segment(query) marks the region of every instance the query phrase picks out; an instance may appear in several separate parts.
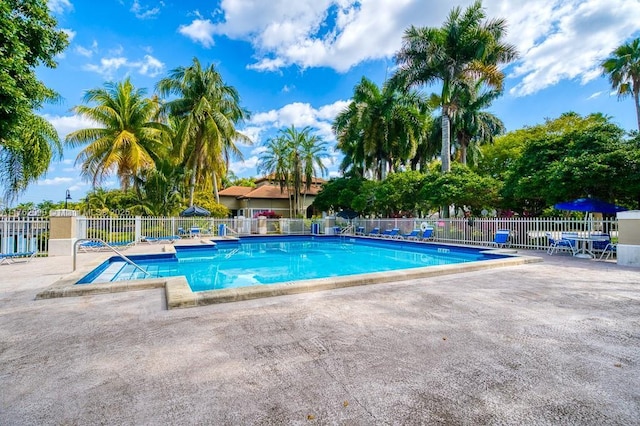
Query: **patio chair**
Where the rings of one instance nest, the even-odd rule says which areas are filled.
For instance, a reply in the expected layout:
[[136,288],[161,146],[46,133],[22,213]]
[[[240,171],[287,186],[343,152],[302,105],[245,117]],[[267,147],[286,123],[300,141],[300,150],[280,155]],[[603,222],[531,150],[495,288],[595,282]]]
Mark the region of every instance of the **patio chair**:
[[421,240],[429,240],[433,239],[433,232],[434,228],[430,227],[426,227],[428,228],[425,228],[420,237]]
[[0,264],[9,264],[19,262],[17,261],[24,262],[28,262],[37,255],[37,251],[31,251],[27,252],[8,253],[0,254]]
[[176,235],[171,236],[151,237],[145,237],[140,241],[142,242],[146,242],[150,244],[155,244],[165,242],[173,243],[177,240],[181,240],[181,237],[177,235]]
[[357,226],[356,229],[355,234],[358,235],[365,235],[365,227],[363,226]]
[[420,237],[420,232],[422,232],[418,229],[414,229],[414,230],[407,234],[403,234],[402,236],[404,239],[413,240],[418,240]]
[[549,242],[549,247],[547,250],[547,255],[553,255],[554,252],[557,253],[561,250],[565,251],[569,251],[574,256],[577,252],[577,248],[575,242],[575,240],[565,239],[562,233],[560,239],[553,238],[552,233],[546,233],[547,238]]
[[[611,257],[609,256],[615,255],[617,252],[617,244],[609,242],[604,248],[600,257],[598,260],[607,260]],[[604,257],[606,254],[606,259]]]
[[190,232],[190,236],[193,238],[199,237],[201,232],[199,227],[191,227]]
[[502,248],[510,246],[510,239],[509,241],[510,234],[510,230],[506,229],[499,229],[496,233],[493,240],[492,244],[499,248],[502,247]]
[[380,235],[380,229],[379,227],[375,227],[369,232],[368,236],[373,237],[381,236]]

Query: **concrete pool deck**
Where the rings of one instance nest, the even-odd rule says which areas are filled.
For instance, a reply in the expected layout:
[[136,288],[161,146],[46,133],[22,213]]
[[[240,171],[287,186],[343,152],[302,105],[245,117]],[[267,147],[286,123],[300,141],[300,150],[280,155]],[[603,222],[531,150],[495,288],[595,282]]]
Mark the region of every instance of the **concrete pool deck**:
[[[162,289],[39,300],[34,296],[71,271],[70,258],[39,258],[24,264],[0,265],[0,424],[536,424],[639,424],[640,415],[640,269],[621,267],[614,263],[532,253],[544,258],[544,262],[380,284],[206,306],[195,309],[165,310],[165,295]],[[79,254],[79,263],[91,262],[104,254]],[[158,246],[136,246],[126,253],[156,251]]]

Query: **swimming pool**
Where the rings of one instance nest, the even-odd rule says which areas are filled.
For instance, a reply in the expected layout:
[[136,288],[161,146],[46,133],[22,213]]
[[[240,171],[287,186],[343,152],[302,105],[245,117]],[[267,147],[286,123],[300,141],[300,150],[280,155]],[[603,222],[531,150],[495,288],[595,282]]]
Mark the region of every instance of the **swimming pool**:
[[[176,253],[138,256],[129,256],[132,260],[148,273],[150,277],[168,277],[185,276],[192,292],[216,290],[291,282],[305,280],[375,273],[481,261],[504,258],[502,254],[486,253],[486,248],[456,247],[405,241],[350,237],[293,236],[289,237],[253,237],[243,238],[239,241],[221,241],[214,245],[176,246]],[[147,278],[146,274],[117,257],[112,257],[80,280],[77,284],[100,283],[137,280]]]

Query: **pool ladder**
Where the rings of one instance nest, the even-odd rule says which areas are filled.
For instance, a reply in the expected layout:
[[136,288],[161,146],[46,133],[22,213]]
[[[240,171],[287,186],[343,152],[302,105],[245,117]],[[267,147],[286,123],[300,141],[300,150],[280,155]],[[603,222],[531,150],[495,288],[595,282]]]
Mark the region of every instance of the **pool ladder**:
[[114,252],[121,258],[128,263],[148,276],[152,276],[149,272],[145,270],[115,248],[107,243],[103,240],[99,238],[85,238],[76,240],[73,246],[73,271],[77,270],[76,269],[77,245],[81,242],[85,242],[89,241],[98,242],[102,244],[107,248]]

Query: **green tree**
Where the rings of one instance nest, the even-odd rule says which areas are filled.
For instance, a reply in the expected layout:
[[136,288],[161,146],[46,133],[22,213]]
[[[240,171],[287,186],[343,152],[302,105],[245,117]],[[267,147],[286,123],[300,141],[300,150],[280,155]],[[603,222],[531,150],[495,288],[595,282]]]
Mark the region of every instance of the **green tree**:
[[59,96],[36,78],[36,68],[40,66],[53,68],[57,66],[55,56],[64,51],[68,44],[67,35],[56,28],[57,22],[49,13],[45,0],[5,0],[0,3],[0,189],[3,193],[3,198],[8,201],[22,191],[46,172],[53,158],[61,158],[62,152],[59,136],[50,124],[34,113],[45,103],[57,100]]
[[267,149],[261,158],[258,168],[260,172],[270,175],[279,183],[281,191],[287,190],[290,198],[291,213],[294,217],[298,215],[302,207],[300,200],[300,195],[307,192],[313,182],[313,177],[319,172],[324,175],[326,168],[322,162],[327,156],[326,148],[328,144],[316,135],[311,135],[311,128],[307,126],[298,131],[293,125],[288,128],[280,129],[277,136],[268,140],[266,144]]
[[575,113],[565,113],[555,120],[548,120],[543,124],[519,131],[526,134],[526,141],[521,156],[511,163],[506,174],[502,193],[506,206],[517,211],[527,211],[534,215],[540,214],[544,208],[561,201],[590,196],[613,202],[628,204],[640,195],[640,154],[636,140],[624,140],[624,130],[609,121],[610,119],[600,114],[593,114],[583,117]]
[[6,201],[26,189],[29,184],[35,181],[47,171],[52,158],[61,159],[63,151],[61,142],[56,129],[46,120],[32,112],[23,116],[19,124],[13,127],[10,137],[1,140],[0,149],[0,184],[3,190]]
[[452,204],[457,208],[469,209],[478,215],[483,208],[493,208],[499,204],[499,192],[500,186],[499,182],[489,176],[481,176],[463,164],[453,163],[451,172],[446,174],[432,173],[425,178],[425,183],[421,189],[419,197],[434,206],[446,204]]
[[163,142],[167,127],[153,119],[158,113],[158,103],[145,97],[146,90],[135,88],[128,77],[122,82],[117,83],[111,82],[105,83],[104,88],[90,89],[85,94],[83,103],[92,105],[78,105],[73,108],[74,112],[97,123],[99,127],[77,130],[67,135],[66,142],[70,147],[86,146],[78,154],[76,162],[81,164],[81,175],[92,182],[93,186],[99,185],[108,176],[115,171],[120,181],[121,189],[126,190],[134,184],[138,176],[145,170],[155,167],[155,161],[167,152],[167,148]]
[[375,177],[382,181],[387,171],[393,172],[415,156],[419,143],[426,143],[427,103],[417,92],[399,91],[396,85],[384,84],[381,89],[364,76],[354,90],[353,100],[350,105],[335,118],[333,128],[338,140],[338,147],[345,155],[345,160],[341,167],[343,171],[353,166],[361,176],[369,169],[373,169]]
[[498,65],[510,63],[517,55],[515,47],[502,41],[506,33],[506,21],[502,19],[487,20],[481,1],[476,1],[463,12],[459,7],[454,8],[441,28],[417,27],[412,26],[405,31],[402,49],[395,55],[399,68],[393,79],[399,83],[408,86],[426,85],[441,82],[442,141],[441,150],[442,172],[450,172],[450,118],[460,101],[455,95],[462,92],[459,88],[470,87],[480,79],[489,87],[502,90],[504,75]]
[[162,97],[175,96],[177,97],[164,105],[164,111],[180,119],[180,125],[177,134],[180,158],[190,171],[189,196],[189,205],[192,206],[196,183],[206,186],[212,185],[216,201],[219,202],[218,183],[226,174],[230,158],[242,159],[242,154],[235,142],[251,143],[250,139],[236,130],[235,126],[249,117],[249,113],[240,106],[239,94],[233,86],[227,85],[213,65],[203,68],[198,59],[194,58],[190,67],[179,67],[171,71],[168,77],[162,79],[155,87]]
[[3,0],[0,4],[0,143],[11,134],[20,134],[14,129],[23,125],[26,119],[45,102],[57,98],[57,94],[37,79],[35,70],[39,66],[56,68],[55,56],[64,51],[68,44],[67,34],[56,28],[57,22],[49,13],[46,0]]
[[620,46],[615,49],[608,58],[601,63],[603,70],[603,75],[607,75],[613,89],[617,90],[618,96],[622,98],[629,96],[633,97],[637,118],[638,130],[640,130],[640,37],[636,39]]

